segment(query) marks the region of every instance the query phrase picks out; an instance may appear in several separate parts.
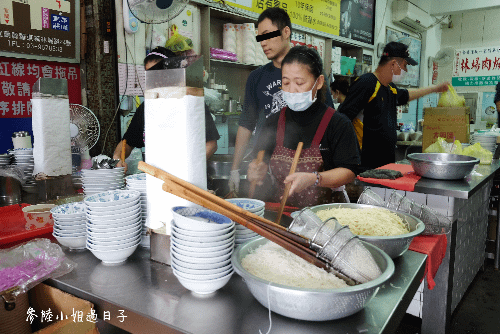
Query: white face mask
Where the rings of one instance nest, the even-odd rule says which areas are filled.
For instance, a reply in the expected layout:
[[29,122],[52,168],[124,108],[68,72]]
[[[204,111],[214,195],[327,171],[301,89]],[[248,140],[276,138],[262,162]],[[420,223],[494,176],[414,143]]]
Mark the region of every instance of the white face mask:
[[399,75],[397,75],[393,73],[392,80],[393,83],[397,83],[401,81],[406,73],[406,71],[401,68],[399,64],[399,63],[396,62],[400,68],[401,72]]
[[300,112],[305,110],[309,108],[317,99],[317,91],[313,100],[312,97],[312,92],[317,82],[317,78],[315,82],[310,91],[304,92],[292,93],[283,91],[283,98],[287,105],[290,109],[296,112]]

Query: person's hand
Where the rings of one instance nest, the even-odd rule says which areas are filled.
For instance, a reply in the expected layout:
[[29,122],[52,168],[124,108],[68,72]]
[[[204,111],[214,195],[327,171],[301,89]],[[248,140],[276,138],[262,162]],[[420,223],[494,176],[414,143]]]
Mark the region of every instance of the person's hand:
[[435,90],[438,94],[439,93],[445,92],[449,90],[449,87],[450,83],[446,81],[436,86]]
[[237,170],[232,170],[230,171],[229,186],[230,192],[233,192],[237,194],[239,192],[239,188],[240,178],[239,169],[235,169]]
[[258,164],[254,161],[253,161],[249,164],[248,169],[247,176],[247,180],[251,183],[255,181],[257,185],[261,186],[262,185],[267,173],[268,167],[266,163],[262,162],[258,163]]
[[295,193],[298,193],[307,188],[315,184],[317,177],[314,173],[308,173],[298,172],[287,176],[284,181],[285,184],[291,183],[290,191],[289,192],[289,196],[291,196]]
[[128,168],[128,166],[126,162],[121,160],[117,163],[116,167],[124,167],[124,175],[127,172]]

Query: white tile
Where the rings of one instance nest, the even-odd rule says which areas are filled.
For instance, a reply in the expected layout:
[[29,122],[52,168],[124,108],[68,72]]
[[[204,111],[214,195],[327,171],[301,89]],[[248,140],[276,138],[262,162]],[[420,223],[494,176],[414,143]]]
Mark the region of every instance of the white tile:
[[412,315],[417,317],[421,317],[421,313],[420,302],[416,300],[412,300],[406,312]]
[[377,194],[383,199],[385,200],[385,195],[386,189],[384,188],[374,187],[370,187],[371,190]]
[[423,279],[417,291],[419,292],[423,292],[424,290],[424,281]]

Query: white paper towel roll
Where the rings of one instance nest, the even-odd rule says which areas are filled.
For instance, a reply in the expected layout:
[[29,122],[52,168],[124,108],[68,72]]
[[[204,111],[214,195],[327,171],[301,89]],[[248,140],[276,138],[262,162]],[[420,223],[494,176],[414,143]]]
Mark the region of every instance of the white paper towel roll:
[[223,25],[223,49],[231,52],[236,53],[236,32],[235,25],[231,23],[228,23]]
[[[147,163],[185,180],[203,189],[207,188],[204,97],[197,97],[188,95],[181,98],[163,98],[151,99],[145,98],[145,146]],[[163,181],[147,174],[146,179],[148,217],[147,218],[147,226],[154,229],[160,228],[166,224],[166,234],[171,235],[170,223],[173,218],[171,208],[175,206],[193,206],[192,203],[162,190]],[[168,87],[163,90],[168,91]]]
[[33,174],[35,175],[41,172],[49,176],[56,176],[72,174],[71,140],[70,131],[70,119],[69,100],[60,98],[42,98],[38,99],[32,99],[32,123],[34,142],[33,148],[34,164],[34,169]]

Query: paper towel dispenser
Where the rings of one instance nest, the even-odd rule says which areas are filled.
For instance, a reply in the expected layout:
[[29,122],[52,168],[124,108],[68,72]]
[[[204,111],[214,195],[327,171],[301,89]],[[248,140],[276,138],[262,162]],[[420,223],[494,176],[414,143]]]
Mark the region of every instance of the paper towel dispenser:
[[[164,87],[188,87],[203,88],[203,56],[189,56],[187,57],[174,57],[165,59],[162,61],[165,69],[157,70],[152,70],[146,71],[146,90]],[[188,67],[181,67],[185,64]]]
[[32,90],[33,96],[46,95],[66,96],[67,98],[68,92],[68,84],[66,79],[43,78],[39,78],[35,83]]

